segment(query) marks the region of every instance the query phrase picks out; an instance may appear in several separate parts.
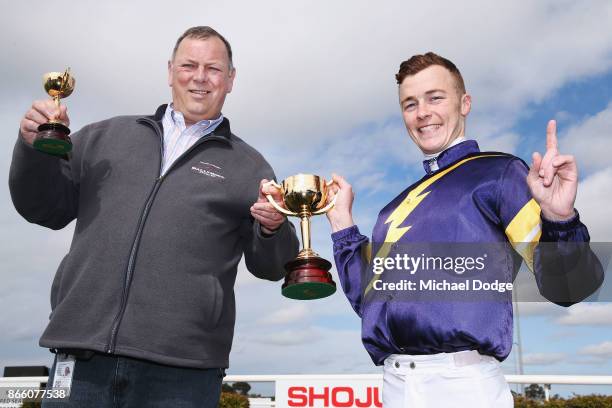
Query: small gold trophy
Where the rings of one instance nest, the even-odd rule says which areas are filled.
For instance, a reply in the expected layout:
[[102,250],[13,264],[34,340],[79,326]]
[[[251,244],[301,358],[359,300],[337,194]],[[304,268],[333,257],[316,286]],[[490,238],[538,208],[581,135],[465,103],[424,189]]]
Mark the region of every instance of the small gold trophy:
[[[40,151],[53,155],[62,156],[68,153],[72,150],[72,144],[69,137],[70,129],[64,124],[57,119],[53,119],[48,122],[43,124],[38,127],[38,134],[33,143],[34,148]],[[70,73],[70,67],[64,72],[52,72],[48,73],[43,76],[43,83],[45,90],[53,99],[59,109],[60,103],[60,99],[68,97],[73,92],[75,84],[75,79]]]
[[303,248],[295,259],[288,262],[285,266],[287,273],[282,289],[282,294],[286,297],[301,300],[319,299],[329,296],[335,292],[336,286],[329,271],[331,263],[321,257],[311,249],[310,232],[310,216],[323,214],[331,209],[335,203],[335,199],[327,205],[328,189],[333,182],[326,183],[324,179],[318,176],[309,174],[298,174],[287,178],[280,185],[273,181],[266,183],[282,191],[283,200],[287,209],[280,207],[271,196],[267,195],[268,201],[280,212],[289,216],[296,216],[300,218]]

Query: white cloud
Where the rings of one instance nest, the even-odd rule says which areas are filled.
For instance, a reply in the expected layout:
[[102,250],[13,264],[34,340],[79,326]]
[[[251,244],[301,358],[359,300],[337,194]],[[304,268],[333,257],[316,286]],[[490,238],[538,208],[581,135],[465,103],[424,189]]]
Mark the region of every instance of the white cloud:
[[579,351],[579,354],[589,356],[596,359],[612,359],[612,341],[606,341],[601,343],[592,345],[586,346]]
[[567,354],[563,353],[531,353],[523,355],[523,365],[551,365],[559,363],[565,361],[567,358]]
[[563,152],[571,152],[576,158],[581,170],[588,172],[603,170],[612,166],[612,160],[610,156],[610,149],[612,137],[612,103],[606,109],[594,115],[587,118],[578,124],[567,130],[560,139],[559,144],[559,149]]
[[298,303],[293,305],[288,308],[281,309],[271,314],[265,316],[258,321],[259,324],[266,325],[279,325],[292,323],[299,322],[304,322],[309,315],[309,309],[306,303]]
[[[609,374],[609,363],[607,358],[587,357],[575,357],[570,363],[583,366],[588,366],[591,371],[595,367],[603,367],[602,375],[606,375]],[[593,371],[589,372],[592,373]]]
[[[434,50],[453,59],[465,74],[467,84],[474,97],[474,110],[493,129],[504,130],[529,102],[542,100],[569,80],[607,71],[611,65],[609,36],[612,29],[604,25],[593,26],[592,21],[610,20],[612,7],[603,0],[578,5],[567,1],[562,8],[554,1],[517,4],[510,2],[497,5],[493,14],[487,1],[428,3],[422,3],[406,12],[405,1],[385,2],[385,7],[372,7],[365,1],[305,4],[295,3],[253,3],[227,4],[180,1],[175,7],[192,10],[191,16],[169,20],[164,8],[155,8],[145,1],[86,4],[59,1],[52,4],[40,2],[33,13],[29,3],[11,5],[3,15],[13,17],[4,22],[3,28],[13,39],[5,51],[7,66],[13,88],[28,86],[32,96],[42,96],[38,77],[51,66],[63,66],[70,63],[77,78],[77,88],[68,103],[84,121],[106,115],[150,111],[155,103],[168,99],[165,64],[176,37],[190,24],[207,23],[219,29],[232,42],[238,74],[233,94],[228,99],[227,111],[240,135],[255,135],[259,141],[273,140],[286,148],[303,147],[364,122],[398,116],[394,75],[401,61],[412,54]],[[49,14],[58,7],[64,10],[64,18],[72,22],[53,38],[62,45],[59,50],[31,33],[30,26],[44,27]],[[86,18],[90,14],[115,16],[111,22]],[[428,29],[432,15],[436,17],[436,30]],[[18,15],[27,15],[29,24],[24,27]]]
[[551,316],[558,315],[564,313],[564,309],[556,305],[549,302],[519,302],[519,313],[521,317],[534,316]]
[[502,134],[497,136],[488,136],[480,137],[477,139],[479,146],[482,151],[493,151],[509,153],[516,153],[516,150],[520,141],[520,137],[518,134],[510,132],[506,132]]
[[566,314],[556,319],[557,324],[574,326],[578,325],[583,326],[612,326],[612,303],[603,304],[581,303],[569,307]]
[[272,346],[294,346],[310,344],[315,344],[323,337],[316,330],[310,327],[299,330],[290,330],[269,332],[253,336],[251,341]]
[[[592,242],[612,242],[612,218],[610,215],[610,199],[612,196],[612,166],[601,170],[591,175],[585,179],[579,184],[576,206],[580,212],[581,220],[588,227]],[[605,152],[609,154],[610,149],[606,148]]]

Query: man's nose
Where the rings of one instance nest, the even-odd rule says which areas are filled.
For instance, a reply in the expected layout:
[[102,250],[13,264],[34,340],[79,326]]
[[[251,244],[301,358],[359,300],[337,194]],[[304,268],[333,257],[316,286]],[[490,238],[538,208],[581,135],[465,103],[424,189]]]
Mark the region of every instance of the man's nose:
[[430,116],[431,116],[431,112],[429,108],[426,103],[419,103],[417,107],[417,117],[420,119],[424,119]]
[[201,66],[199,66],[197,70],[194,73],[194,77],[192,78],[196,81],[201,82],[206,82],[208,78],[207,72],[205,67]]

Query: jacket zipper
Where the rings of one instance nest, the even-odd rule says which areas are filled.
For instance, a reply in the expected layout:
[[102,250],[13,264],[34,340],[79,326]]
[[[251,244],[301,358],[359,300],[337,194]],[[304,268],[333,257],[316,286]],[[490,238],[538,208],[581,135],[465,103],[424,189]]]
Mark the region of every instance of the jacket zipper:
[[117,333],[121,321],[126,308],[128,295],[134,269],[135,260],[138,249],[141,236],[145,221],[156,193],[161,183],[161,179],[157,178],[155,183],[148,197],[144,208],[139,220],[136,236],[133,242],[131,250],[124,282],[120,309],[115,318],[111,329],[111,333],[107,353],[112,354],[114,351]]
[[[150,209],[162,182],[167,174],[174,168],[176,164],[191,152],[195,148],[205,141],[210,140],[218,140],[226,142],[225,138],[212,136],[203,137],[175,160],[163,175],[158,176],[148,196],[138,222],[137,231],[131,249],[125,276],[121,301],[120,308],[112,323],[106,354],[112,354],[115,350],[118,330],[125,312],[135,266],[135,262],[144,226]],[[144,118],[142,122],[150,125],[160,138],[160,149],[159,174],[161,174],[163,167],[163,133],[156,121]]]

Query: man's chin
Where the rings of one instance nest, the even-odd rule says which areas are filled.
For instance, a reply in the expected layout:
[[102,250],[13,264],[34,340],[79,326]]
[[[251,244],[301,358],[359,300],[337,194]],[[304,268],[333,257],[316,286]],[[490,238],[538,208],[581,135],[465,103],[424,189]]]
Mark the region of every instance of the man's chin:
[[197,119],[196,122],[201,120],[210,119],[216,119],[211,117],[212,114],[211,114],[210,110],[200,109],[192,109],[187,112],[188,116],[193,119]]
[[419,147],[424,154],[435,154],[440,152],[445,149],[444,148],[444,144],[442,143],[422,143]]

